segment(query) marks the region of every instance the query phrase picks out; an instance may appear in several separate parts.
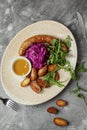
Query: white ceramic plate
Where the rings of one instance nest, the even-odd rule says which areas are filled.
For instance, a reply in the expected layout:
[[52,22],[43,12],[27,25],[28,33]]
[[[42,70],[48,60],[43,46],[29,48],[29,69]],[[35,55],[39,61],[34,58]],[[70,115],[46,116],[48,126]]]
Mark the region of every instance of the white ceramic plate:
[[[23,41],[32,36],[39,34],[45,34],[54,36],[58,38],[65,39],[69,34],[72,39],[72,44],[70,50],[70,54],[68,58],[71,63],[71,64],[75,70],[75,68],[77,59],[77,49],[75,40],[72,34],[69,29],[60,23],[54,21],[48,20],[44,20],[30,25],[25,28],[18,33],[11,41],[7,47],[2,58],[1,65],[1,80],[3,87],[5,91],[8,95],[10,97],[15,101],[22,104],[29,105],[33,105],[40,104],[47,101],[51,99],[60,93],[65,87],[60,88],[57,86],[51,86],[50,88],[44,89],[42,93],[38,94],[37,94],[29,87],[22,88],[20,85],[21,79],[18,78],[14,76],[13,75],[11,71],[11,64],[14,57],[18,56],[18,50]],[[66,87],[69,82],[71,78],[69,73],[66,72],[62,70],[60,72],[60,79],[61,81],[65,81],[64,84]]]

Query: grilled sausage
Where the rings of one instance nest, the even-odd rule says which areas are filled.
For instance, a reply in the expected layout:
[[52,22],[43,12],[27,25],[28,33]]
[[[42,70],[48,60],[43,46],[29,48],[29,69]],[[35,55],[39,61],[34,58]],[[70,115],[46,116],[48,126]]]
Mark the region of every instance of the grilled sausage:
[[27,48],[28,50],[28,48],[32,43],[41,42],[46,42],[50,44],[51,42],[55,37],[47,35],[37,35],[33,36],[24,41],[20,47],[18,52],[20,56],[24,55],[26,51]]

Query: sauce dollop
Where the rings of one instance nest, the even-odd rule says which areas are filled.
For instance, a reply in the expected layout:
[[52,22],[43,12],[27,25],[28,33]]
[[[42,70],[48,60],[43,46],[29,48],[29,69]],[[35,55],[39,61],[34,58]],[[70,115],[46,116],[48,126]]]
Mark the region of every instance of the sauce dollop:
[[25,59],[18,59],[14,62],[13,67],[13,69],[16,74],[21,76],[27,74],[29,70],[30,69],[29,64]]

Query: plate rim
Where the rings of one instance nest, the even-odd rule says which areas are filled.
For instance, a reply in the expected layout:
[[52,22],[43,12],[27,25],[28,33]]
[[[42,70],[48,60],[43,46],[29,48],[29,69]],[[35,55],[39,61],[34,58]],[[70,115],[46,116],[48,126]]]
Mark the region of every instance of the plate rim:
[[[27,29],[27,28],[34,25],[38,23],[45,22],[52,22],[60,24],[69,31],[72,35],[75,42],[76,48],[76,56],[75,54],[76,59],[75,57],[76,61],[74,69],[76,68],[77,58],[78,58],[77,47],[75,38],[73,34],[70,29],[63,24],[57,21],[51,20],[43,20],[36,22],[29,25],[25,27],[18,32],[16,34],[10,41],[6,47],[6,48],[3,53],[1,60],[1,81],[2,87],[6,93],[11,99],[20,104],[25,105],[38,105],[46,102],[53,99],[54,98],[64,90],[67,86],[71,79],[71,77],[67,83],[67,85],[62,88],[60,92],[51,98],[45,101],[40,103],[35,103],[37,104],[33,103],[35,104],[27,104],[24,102],[21,103],[13,98],[13,96],[12,98],[10,94],[9,96],[9,93],[5,87],[3,82],[2,75],[2,69],[4,58],[9,47],[9,46],[12,42],[12,40],[13,42],[15,38],[21,33],[23,33],[21,32]],[[26,40],[26,39],[25,38],[25,40]]]

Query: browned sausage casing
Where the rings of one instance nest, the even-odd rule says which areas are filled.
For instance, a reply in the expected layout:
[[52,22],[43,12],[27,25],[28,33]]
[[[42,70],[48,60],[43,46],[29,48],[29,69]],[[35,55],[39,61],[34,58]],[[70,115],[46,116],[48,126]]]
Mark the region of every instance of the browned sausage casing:
[[21,55],[21,56],[25,54],[26,50],[32,43],[39,42],[46,42],[50,44],[51,42],[55,37],[47,35],[37,35],[33,36],[29,38],[23,42],[19,49],[19,53],[18,51],[19,55]]

